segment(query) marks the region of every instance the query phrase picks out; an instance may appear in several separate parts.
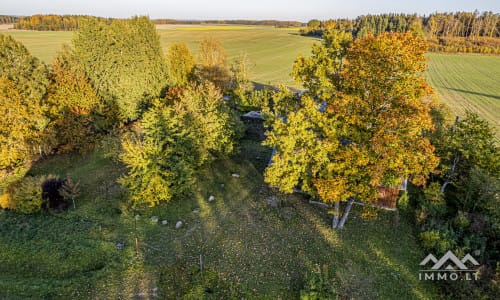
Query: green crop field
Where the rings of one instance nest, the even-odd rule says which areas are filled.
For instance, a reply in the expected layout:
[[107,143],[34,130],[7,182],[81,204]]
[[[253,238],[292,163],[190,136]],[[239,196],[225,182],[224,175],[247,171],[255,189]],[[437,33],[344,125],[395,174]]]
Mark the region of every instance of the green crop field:
[[498,138],[500,131],[500,56],[463,55],[441,54],[429,54],[430,59],[428,72],[426,73],[428,82],[436,89],[439,96],[450,108],[453,113],[457,115],[463,115],[466,110],[474,111],[487,120],[495,127]]

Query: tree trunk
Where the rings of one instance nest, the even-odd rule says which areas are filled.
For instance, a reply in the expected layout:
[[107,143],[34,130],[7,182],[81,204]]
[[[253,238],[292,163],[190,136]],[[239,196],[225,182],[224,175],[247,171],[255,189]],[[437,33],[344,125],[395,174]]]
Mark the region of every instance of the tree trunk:
[[332,223],[332,228],[335,229],[337,228],[339,221],[339,212],[340,208],[339,201],[336,201],[334,204],[334,213]]
[[351,198],[347,201],[347,204],[344,210],[344,212],[337,227],[337,229],[342,229],[350,211],[352,207],[354,200],[355,199]]

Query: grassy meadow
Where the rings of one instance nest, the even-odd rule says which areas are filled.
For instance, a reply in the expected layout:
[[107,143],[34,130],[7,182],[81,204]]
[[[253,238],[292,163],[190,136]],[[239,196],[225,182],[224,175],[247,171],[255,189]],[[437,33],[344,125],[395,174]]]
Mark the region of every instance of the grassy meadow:
[[[81,182],[82,194],[76,202],[76,208],[61,214],[43,212],[27,216],[0,210],[0,299],[30,298],[45,299],[176,299],[243,299],[298,299],[306,274],[324,265],[335,275],[335,287],[342,299],[433,299],[438,297],[438,291],[432,283],[418,280],[419,261],[426,255],[419,246],[410,222],[396,212],[381,211],[377,220],[362,220],[360,207],[354,207],[342,233],[330,228],[331,217],[322,209],[312,206],[301,196],[276,194],[265,186],[262,179],[263,162],[269,158],[270,151],[251,139],[243,139],[241,153],[231,158],[218,161],[210,167],[200,170],[191,196],[150,209],[134,210],[127,206],[124,192],[115,181],[124,171],[123,167],[107,158],[98,150],[86,156],[71,154],[49,158],[39,163],[29,173],[34,175],[50,173],[62,176],[69,174]],[[268,206],[268,199],[274,196],[281,200],[278,207]],[[135,237],[140,242],[140,252],[135,254]],[[198,272],[200,254],[203,260],[203,273]],[[159,216],[160,223],[151,223],[151,216]],[[116,249],[117,242],[124,242],[124,250]],[[184,223],[180,229],[174,229],[178,219]],[[210,204],[207,199],[210,194],[216,197]],[[168,225],[162,225],[161,220],[168,220]],[[231,173],[238,173],[240,178],[233,177]]]

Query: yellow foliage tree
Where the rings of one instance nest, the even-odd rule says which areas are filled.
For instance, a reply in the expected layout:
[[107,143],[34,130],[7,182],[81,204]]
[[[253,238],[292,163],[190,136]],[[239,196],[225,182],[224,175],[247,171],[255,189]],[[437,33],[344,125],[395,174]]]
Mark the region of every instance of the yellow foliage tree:
[[427,97],[431,91],[424,79],[426,45],[421,38],[410,33],[387,33],[377,37],[369,36],[347,44],[344,34],[332,33],[322,46],[315,46],[312,57],[298,59],[294,67],[294,76],[309,89],[293,103],[291,95],[282,97],[288,101],[275,101],[275,108],[265,111],[271,118],[272,131],[268,135],[266,143],[276,149],[273,161],[266,171],[265,178],[267,182],[285,192],[291,192],[294,187],[300,184],[303,190],[319,197],[322,201],[335,204],[336,209],[339,201],[348,201],[344,215],[340,221],[334,219],[333,227],[342,228],[354,199],[369,203],[378,199],[378,186],[397,186],[407,177],[417,184],[423,184],[425,179],[438,163],[438,159],[434,154],[434,149],[425,133],[433,129],[430,113],[431,102]]

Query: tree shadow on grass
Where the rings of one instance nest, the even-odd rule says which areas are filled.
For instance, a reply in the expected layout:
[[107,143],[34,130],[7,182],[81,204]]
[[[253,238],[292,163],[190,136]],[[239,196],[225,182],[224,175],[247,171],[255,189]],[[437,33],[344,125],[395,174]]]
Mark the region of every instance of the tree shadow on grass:
[[456,88],[447,87],[443,86],[439,86],[439,88],[440,88],[452,91],[463,93],[479,96],[490,98],[497,100],[500,100],[500,95],[490,94],[482,93],[469,90],[460,89]]

